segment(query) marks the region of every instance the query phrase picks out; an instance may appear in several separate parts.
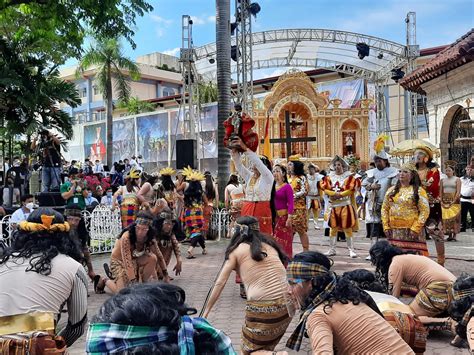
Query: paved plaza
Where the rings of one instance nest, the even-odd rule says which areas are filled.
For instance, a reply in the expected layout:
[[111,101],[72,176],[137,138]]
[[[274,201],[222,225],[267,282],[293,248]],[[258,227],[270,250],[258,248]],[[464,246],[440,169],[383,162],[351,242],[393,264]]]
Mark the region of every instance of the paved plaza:
[[[183,273],[172,282],[186,290],[187,303],[200,311],[210,288],[224,259],[224,252],[229,240],[224,239],[218,242],[208,241],[208,255],[199,255],[200,249],[196,249],[196,259],[188,260],[184,258]],[[240,333],[243,322],[245,301],[239,297],[239,288],[234,282],[234,278],[232,274],[219,300],[213,309],[209,317],[210,322],[217,328],[223,330],[232,340],[234,347],[238,352],[240,348]],[[464,271],[472,273],[474,266],[474,233],[461,233],[457,242],[446,242],[446,267],[456,275]],[[334,257],[334,269],[338,274],[357,268],[373,269],[369,262],[365,260],[370,244],[368,239],[364,238],[366,232],[362,229],[356,236],[355,244],[359,257],[351,260],[347,255],[347,250],[345,242],[339,242],[337,249],[338,256]],[[431,334],[428,341],[426,354],[469,354],[468,350],[455,348],[448,344],[452,338],[449,333],[436,332]],[[322,236],[323,232],[310,228],[310,249],[325,252],[329,243],[329,238]],[[89,320],[103,303],[110,295],[96,295],[93,291],[92,283],[90,285],[89,312]],[[93,260],[96,271],[103,273],[102,264],[108,261],[109,254],[93,256]],[[85,354],[85,334],[70,350],[70,354]],[[286,340],[298,322],[296,316],[276,350],[285,350]],[[310,354],[309,340],[305,338],[300,354]],[[295,237],[294,252],[302,251],[298,237]],[[433,241],[427,241],[431,255],[435,255]],[[182,246],[182,252],[184,255],[187,246]],[[288,354],[297,354],[290,350]],[[172,260],[170,271],[173,266],[174,260]]]

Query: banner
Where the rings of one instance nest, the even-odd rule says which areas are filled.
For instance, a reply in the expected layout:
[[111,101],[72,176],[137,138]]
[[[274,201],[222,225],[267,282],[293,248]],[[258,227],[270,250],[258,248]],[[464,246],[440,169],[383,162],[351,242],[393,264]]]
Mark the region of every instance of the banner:
[[113,161],[117,162],[124,159],[130,159],[131,156],[135,155],[135,120],[132,118],[119,121],[113,121]]
[[[325,82],[316,84],[316,88],[318,92],[322,93],[328,91],[329,95],[328,100],[336,99],[340,99],[342,101],[338,108],[351,108],[358,107],[359,101],[364,95],[364,80],[362,79],[350,80],[345,80],[329,82]],[[332,105],[329,106],[331,109]]]
[[106,162],[106,123],[100,123],[98,124],[84,126],[84,155],[87,159],[88,156],[93,163],[98,160],[102,163]]
[[163,113],[154,114],[147,116],[137,117],[137,150],[138,154],[141,154],[145,163],[156,162],[168,162],[168,151],[169,147],[168,136],[168,112]]

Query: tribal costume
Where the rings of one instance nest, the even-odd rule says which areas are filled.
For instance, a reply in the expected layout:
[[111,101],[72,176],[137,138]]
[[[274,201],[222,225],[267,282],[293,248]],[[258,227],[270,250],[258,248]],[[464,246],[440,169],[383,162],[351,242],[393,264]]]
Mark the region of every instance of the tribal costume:
[[374,301],[387,322],[397,331],[402,338],[412,349],[416,353],[421,354],[425,352],[428,332],[426,328],[414,313],[412,309],[397,298],[386,294],[376,292],[366,291]]
[[191,247],[196,247],[198,243],[204,251],[205,249],[205,242],[204,238],[202,234],[202,229],[204,224],[203,215],[203,210],[202,205],[195,203],[191,206],[185,206],[183,212],[182,217],[182,221],[186,235],[191,241]]
[[163,256],[166,266],[168,266],[171,260],[172,255],[174,254],[177,260],[179,258],[181,254],[180,249],[180,244],[173,233],[169,238],[160,237],[158,241],[157,242],[159,249],[161,252]]
[[389,289],[394,297],[400,297],[403,282],[416,287],[419,291],[415,298],[410,304],[411,308],[417,316],[430,316],[435,317],[447,310],[451,301],[451,293],[452,285],[456,278],[453,274],[446,269],[429,258],[419,255],[406,254],[393,257],[388,272],[388,277]]
[[[412,251],[418,254],[429,256],[424,234],[422,232],[425,222],[429,214],[429,210],[428,199],[425,191],[420,187],[418,192],[420,197],[417,205],[414,200],[413,185],[406,187],[401,187],[398,193],[391,198],[389,194],[393,191],[394,187],[389,188],[385,196],[382,208],[382,220],[384,231],[389,237],[388,239],[391,244],[405,251]],[[415,236],[412,232],[412,231],[417,235]]]
[[249,150],[242,154],[245,155],[250,163],[260,172],[260,176],[255,179],[253,172],[242,165],[240,153],[232,152],[232,159],[239,174],[245,182],[245,199],[242,206],[241,213],[242,216],[253,216],[259,220],[260,228],[260,232],[272,236],[272,218],[270,204],[272,186],[274,179],[272,173],[261,160],[257,154]]
[[[335,255],[336,237],[339,230],[345,233],[348,248],[351,257],[357,256],[354,250],[352,234],[358,229],[358,221],[356,212],[354,196],[357,182],[352,173],[347,170],[339,175],[332,171],[328,176],[324,177],[321,183],[321,188],[328,197],[328,203],[327,218],[330,229],[330,249],[327,254],[330,255]],[[336,156],[332,161],[332,165],[339,161],[343,163],[344,169],[347,169],[347,163],[340,157]],[[336,194],[339,194],[340,198],[336,198]]]
[[278,344],[292,319],[288,315],[287,305],[284,298],[279,299],[270,301],[247,301],[245,309],[245,323],[242,329],[242,337],[241,341],[242,347],[243,354],[249,354],[255,351],[266,349],[274,349]]
[[[440,188],[441,196],[441,205],[444,234],[449,236],[448,240],[455,240],[455,236],[460,232],[461,224],[461,206],[460,202],[461,192],[461,180],[457,177],[453,175],[451,178],[447,177],[441,180]],[[445,162],[446,169],[450,169],[454,172],[457,164],[454,160]]]
[[[293,190],[294,201],[293,224],[293,231],[297,233],[301,236],[302,234],[307,233],[307,229],[308,219],[306,203],[306,196],[307,192],[306,187],[307,182],[305,176],[292,176],[288,178],[288,181],[291,186]],[[303,246],[304,249],[307,246]]]
[[319,230],[318,223],[319,213],[322,207],[319,184],[323,177],[324,176],[318,173],[313,174],[315,175],[308,174],[307,179],[309,189],[308,194],[306,198],[308,213],[309,218],[312,214],[313,219],[314,227]]
[[127,228],[129,225],[133,224],[136,218],[137,212],[138,214],[140,204],[137,195],[139,188],[135,186],[133,187],[131,192],[128,191],[126,186],[121,186],[120,188],[122,192],[122,201],[120,206],[122,225],[123,228]]
[[133,247],[130,240],[129,232],[127,231],[118,239],[117,239],[111,255],[110,267],[117,292],[126,287],[136,282],[146,282],[158,279],[157,269],[162,271],[160,274],[167,274],[165,262],[162,254],[154,241],[141,252],[137,252]]
[[[292,242],[293,244],[293,228],[287,226],[288,215],[292,215],[294,213],[293,200],[293,191],[290,184],[285,183],[275,187],[274,205],[276,212],[276,218],[274,232],[274,238],[283,250],[287,256],[291,259],[293,255]],[[295,223],[293,219],[291,223]]]

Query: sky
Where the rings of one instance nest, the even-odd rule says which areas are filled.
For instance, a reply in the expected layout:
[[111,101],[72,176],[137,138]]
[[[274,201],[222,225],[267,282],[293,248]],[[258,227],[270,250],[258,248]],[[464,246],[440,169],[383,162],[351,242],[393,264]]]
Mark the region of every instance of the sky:
[[[261,11],[253,22],[253,31],[258,32],[272,29],[299,28],[337,29],[370,35],[405,44],[405,18],[408,11],[416,11],[417,42],[422,49],[451,43],[474,27],[474,0],[325,0],[253,0],[260,4]],[[215,41],[215,0],[148,0],[154,8],[152,12],[137,20],[134,39],[137,45],[136,50],[125,44],[125,54],[132,59],[140,55],[156,52],[178,55],[181,44],[181,16],[186,14],[193,18],[193,38],[195,47]],[[235,11],[235,0],[231,0],[231,20]]]

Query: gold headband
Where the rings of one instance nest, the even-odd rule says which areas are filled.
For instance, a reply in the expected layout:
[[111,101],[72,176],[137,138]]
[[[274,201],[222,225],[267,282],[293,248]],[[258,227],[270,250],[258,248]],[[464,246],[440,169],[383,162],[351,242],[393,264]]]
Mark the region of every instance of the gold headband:
[[417,172],[417,170],[416,165],[412,162],[408,162],[406,163],[401,166],[401,170],[408,170],[413,172]]
[[58,232],[67,232],[70,230],[70,226],[68,222],[52,224],[53,220],[54,220],[55,216],[45,215],[41,215],[41,219],[42,223],[37,223],[33,222],[23,221],[19,223],[19,229],[26,232],[41,232],[43,231],[51,233]]

